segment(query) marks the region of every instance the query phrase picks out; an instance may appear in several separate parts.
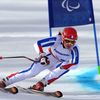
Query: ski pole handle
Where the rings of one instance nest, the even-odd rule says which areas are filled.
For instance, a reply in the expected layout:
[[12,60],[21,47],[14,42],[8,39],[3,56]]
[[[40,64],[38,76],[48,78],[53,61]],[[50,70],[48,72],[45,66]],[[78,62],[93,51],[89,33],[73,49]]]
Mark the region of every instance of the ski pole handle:
[[5,59],[18,58],[24,58],[34,62],[34,60],[28,57],[24,56],[17,56],[5,57],[0,56],[0,59]]

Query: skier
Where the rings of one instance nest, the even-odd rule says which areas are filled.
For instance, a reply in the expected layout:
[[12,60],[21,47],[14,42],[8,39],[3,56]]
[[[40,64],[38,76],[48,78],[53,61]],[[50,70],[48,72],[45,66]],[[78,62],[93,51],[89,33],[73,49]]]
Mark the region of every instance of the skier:
[[[77,35],[77,31],[74,28],[70,27],[66,27],[68,28],[64,28],[63,32],[58,34],[57,37],[52,37],[44,39],[37,41],[37,45],[39,50],[39,57],[34,62],[29,69],[19,72],[15,73],[10,75],[5,78],[3,78],[0,82],[0,88],[4,88],[12,84],[23,80],[27,78],[35,77],[37,75],[42,71],[46,69],[50,70],[50,73],[48,74],[42,79],[34,85],[33,84],[32,89],[39,90],[39,91],[43,91],[46,86],[50,84],[54,81],[58,79],[63,75],[75,67],[76,67],[79,61],[79,53],[78,48],[76,44],[76,41],[78,37]],[[43,50],[44,47],[48,47],[46,54]]]

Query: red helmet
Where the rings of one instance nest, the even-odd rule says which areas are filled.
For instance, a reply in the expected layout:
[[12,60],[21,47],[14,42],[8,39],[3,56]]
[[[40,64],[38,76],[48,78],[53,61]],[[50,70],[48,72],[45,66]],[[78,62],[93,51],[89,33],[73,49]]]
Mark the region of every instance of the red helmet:
[[64,28],[63,32],[62,33],[62,39],[63,41],[68,39],[73,41],[77,40],[78,36],[77,37],[77,32],[74,28],[70,27],[68,28]]

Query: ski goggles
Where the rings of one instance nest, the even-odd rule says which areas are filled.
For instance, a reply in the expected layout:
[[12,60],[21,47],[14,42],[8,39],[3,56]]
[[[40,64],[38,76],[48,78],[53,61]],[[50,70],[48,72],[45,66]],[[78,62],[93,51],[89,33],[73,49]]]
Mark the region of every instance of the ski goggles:
[[64,39],[64,40],[68,45],[69,43],[73,45],[73,43],[74,45],[76,41],[68,39]]

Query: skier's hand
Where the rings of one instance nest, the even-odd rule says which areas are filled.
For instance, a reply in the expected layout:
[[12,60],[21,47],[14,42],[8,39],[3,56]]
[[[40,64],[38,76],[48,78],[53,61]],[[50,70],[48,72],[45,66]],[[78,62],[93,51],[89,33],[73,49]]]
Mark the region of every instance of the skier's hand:
[[61,35],[61,32],[59,32],[58,35]]
[[41,56],[40,63],[43,65],[47,65],[51,62],[48,60],[48,57],[44,56],[42,58]]
[[40,63],[41,58],[47,55],[45,54],[47,53],[42,52],[44,53],[40,53],[39,56],[34,59],[35,61],[39,61]]
[[40,63],[43,65],[47,65],[51,62],[47,59],[49,58],[47,57],[45,52],[41,53],[40,54]]

